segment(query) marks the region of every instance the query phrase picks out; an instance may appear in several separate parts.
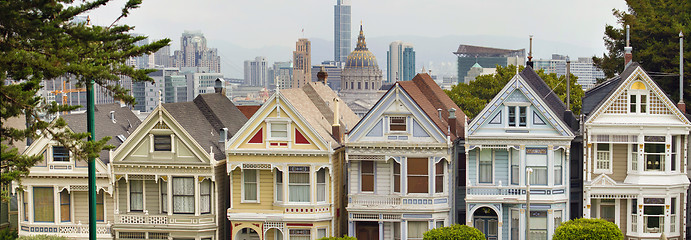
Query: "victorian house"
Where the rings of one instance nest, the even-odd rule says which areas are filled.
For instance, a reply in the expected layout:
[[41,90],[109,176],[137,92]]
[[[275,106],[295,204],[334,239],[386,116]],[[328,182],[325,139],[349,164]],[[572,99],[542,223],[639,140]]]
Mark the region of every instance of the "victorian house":
[[230,191],[231,201],[227,214],[231,229],[229,239],[317,239],[328,236],[341,236],[341,216],[345,214],[342,201],[343,197],[342,166],[343,150],[340,141],[345,129],[340,126],[353,126],[359,119],[337,96],[330,88],[322,83],[311,82],[299,89],[291,89],[281,90],[272,95],[227,144],[227,172],[230,179]]
[[[18,219],[19,227],[18,231],[20,236],[28,236],[40,234],[68,237],[78,239],[88,239],[89,235],[88,182],[88,165],[86,161],[77,159],[69,152],[67,148],[51,138],[47,133],[34,140],[22,154],[27,155],[42,155],[43,159],[30,169],[29,175],[23,178],[20,183],[16,183],[13,190],[17,195],[19,215]],[[97,197],[96,201],[97,239],[112,239],[111,228],[116,219],[113,213],[113,196],[115,192],[112,183],[110,160],[112,159],[110,151],[103,151],[95,161]],[[117,147],[123,143],[140,123],[139,119],[126,107],[122,107],[118,104],[95,105],[96,138],[111,137],[108,143]],[[65,131],[80,132],[86,132],[86,125],[87,121],[85,113],[75,113],[62,116],[68,125]]]
[[643,69],[636,63],[629,63],[626,68],[620,75],[601,84],[586,92],[583,101],[583,112],[586,118],[582,124],[584,141],[584,159],[583,163],[584,187],[583,218],[600,218],[613,222],[619,226],[626,239],[658,239],[662,233],[669,239],[683,239],[685,226],[686,203],[689,180],[686,174],[687,168],[689,132],[691,128],[691,123]]
[[[576,118],[566,108],[560,99],[530,67],[526,67],[521,73],[514,76],[471,122],[467,129],[466,147],[467,157],[467,191],[466,200],[467,208],[466,225],[473,226],[481,231],[490,239],[550,239],[555,229],[568,216],[568,171],[570,143],[574,136],[573,131],[565,122]],[[526,212],[527,188],[530,185],[530,212]],[[529,229],[526,229],[526,214],[530,215]]]
[[453,161],[453,141],[463,133],[463,122],[455,119],[465,119],[464,114],[433,80],[426,74],[419,74],[411,81],[400,81],[395,83],[361,120],[346,136],[347,221],[348,235],[356,237],[361,240],[374,239],[422,239],[424,232],[430,229],[453,224],[453,178],[451,165]]
[[217,87],[215,93],[201,94],[191,102],[159,104],[123,144],[113,153],[112,166],[114,213],[113,235],[119,239],[226,239],[225,228],[225,214],[228,196],[224,148],[227,140],[248,120]]

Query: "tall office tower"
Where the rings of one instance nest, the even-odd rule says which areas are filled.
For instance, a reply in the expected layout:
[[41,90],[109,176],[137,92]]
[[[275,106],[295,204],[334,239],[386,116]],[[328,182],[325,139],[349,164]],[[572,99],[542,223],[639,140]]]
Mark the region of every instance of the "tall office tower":
[[270,81],[269,85],[269,89],[274,89],[278,88],[283,89],[291,88],[292,80],[292,76],[293,68],[292,61],[286,61],[282,62],[274,62],[272,68],[273,74],[269,74],[270,79],[268,80]]
[[[585,57],[580,57],[575,60],[571,60],[571,67],[570,72],[577,77],[577,83],[581,86],[584,91],[589,89],[595,86],[597,79],[604,79],[605,77],[604,72],[596,67],[594,65],[591,58]],[[566,56],[557,54],[552,54],[552,59],[542,60],[544,59],[535,60],[535,69],[544,69],[545,73],[555,73],[559,76],[564,76],[566,73]]]
[[493,67],[497,65],[503,66],[514,65],[524,66],[525,62],[525,49],[511,50],[468,45],[460,45],[458,49],[454,54],[456,54],[458,58],[457,62],[458,66],[457,70],[458,72],[457,78],[459,82],[463,81],[471,67],[477,63],[484,67]]
[[293,52],[293,80],[292,88],[300,88],[306,84],[306,83],[311,81],[311,44],[309,40],[304,38],[299,38],[296,44],[296,51]]
[[175,66],[179,68],[188,67],[195,67],[197,72],[207,72],[220,73],[220,56],[218,56],[217,49],[213,48],[207,48],[206,39],[201,32],[185,31],[182,35],[180,40],[181,44],[180,50],[176,50],[173,55]]
[[170,50],[170,46],[168,45],[163,47],[157,51],[153,54],[154,58],[154,63],[156,67],[171,67],[173,66],[173,62],[171,61]]
[[394,41],[389,46],[389,50],[387,53],[387,82],[392,83],[396,81],[407,81],[411,80],[415,75],[415,52],[412,44],[399,41]]
[[159,104],[159,90],[160,92],[161,101],[165,101],[166,94],[165,87],[165,79],[166,77],[180,74],[177,68],[162,68],[154,72],[148,74],[155,82],[133,82],[132,93],[135,98],[136,104],[134,105],[134,109],[144,112],[150,112]]
[[266,57],[257,56],[254,60],[248,60],[244,61],[244,82],[246,86],[259,86],[263,87],[268,88],[268,79],[267,81],[268,73],[268,63]]
[[[152,68],[154,64],[152,60],[154,56],[149,54],[145,54],[135,57],[131,57],[128,61],[128,65],[134,66],[136,68],[141,69]],[[142,46],[150,43],[148,38],[135,42],[134,45],[137,46]],[[136,37],[138,36],[142,36],[142,34],[133,33],[132,35]]]
[[350,0],[337,0],[337,3],[334,7],[334,61],[339,62],[346,62],[348,56],[351,51],[351,11]]

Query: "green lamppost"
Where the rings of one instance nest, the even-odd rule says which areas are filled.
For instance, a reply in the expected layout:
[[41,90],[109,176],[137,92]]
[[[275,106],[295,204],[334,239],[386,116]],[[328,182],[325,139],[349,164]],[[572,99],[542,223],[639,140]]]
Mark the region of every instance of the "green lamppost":
[[[88,160],[88,177],[89,209],[89,240],[96,240],[96,211],[97,213],[96,204],[96,185],[95,158],[91,157]],[[87,84],[87,129],[90,134],[89,141],[94,142],[96,137],[95,131],[94,108],[94,80],[90,80]]]

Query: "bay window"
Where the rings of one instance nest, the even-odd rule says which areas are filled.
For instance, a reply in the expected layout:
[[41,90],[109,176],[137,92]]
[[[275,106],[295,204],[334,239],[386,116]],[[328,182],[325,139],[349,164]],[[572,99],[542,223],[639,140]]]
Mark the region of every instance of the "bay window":
[[289,229],[289,239],[292,240],[310,240],[311,238],[311,233],[310,229]]
[[676,198],[671,198],[670,211],[671,215],[670,216],[670,232],[676,232],[676,228],[677,224],[676,222],[677,220],[676,216],[677,216],[676,210],[677,208],[676,204],[677,204]]
[[283,200],[283,175],[282,171],[276,170],[275,173],[275,187],[276,201],[278,202],[282,202]]
[[258,201],[258,170],[254,169],[242,169],[243,179],[243,201],[254,202]]
[[530,175],[530,179],[529,180],[531,185],[547,185],[548,181],[547,156],[546,151],[547,153],[547,148],[526,148],[526,166],[533,169],[533,171]]
[[631,170],[634,171],[638,171],[638,144],[630,144],[629,147],[629,153],[631,160]]
[[408,224],[408,239],[423,239],[423,236],[426,231],[428,231],[428,223],[425,221],[409,221]]
[[289,166],[289,201],[294,202],[310,202],[310,166]]
[[612,147],[610,143],[597,143],[596,146],[596,166],[595,170],[598,172],[611,172],[611,158],[612,156],[611,151]]
[[436,163],[435,172],[435,193],[443,193],[444,191],[444,176],[445,162],[444,160],[440,160],[440,162]]
[[547,211],[530,211],[530,216],[529,220],[530,222],[529,239],[547,239]]
[[554,151],[554,185],[562,185],[563,181],[563,167],[564,151],[560,149]]
[[64,190],[60,192],[60,214],[61,222],[69,222],[70,220],[70,211],[71,201],[69,192],[66,190]]
[[511,184],[514,185],[518,185],[520,182],[520,162],[519,151],[515,149],[510,149],[509,152],[510,152],[511,170]]
[[645,171],[664,171],[665,161],[665,136],[644,136],[644,147]]
[[130,203],[130,211],[143,211],[143,181],[141,180],[131,180],[129,181]]
[[664,218],[665,198],[644,198],[643,214],[644,228],[644,233],[660,233],[664,231]]
[[211,187],[212,185],[210,180],[208,179],[204,179],[200,184],[200,213],[204,214],[206,213],[210,213],[211,211]]
[[28,191],[22,191],[22,203],[23,217],[24,221],[28,221],[29,219],[28,215],[29,217],[28,198],[29,198]]
[[520,214],[518,209],[511,209],[511,213],[510,215],[511,219],[510,224],[510,232],[511,238],[509,239],[519,239],[520,220],[521,218]]
[[326,200],[326,170],[327,169],[323,168],[317,171],[317,202],[325,202]]
[[168,193],[167,195],[168,189],[167,182],[161,180],[159,183],[160,187],[161,199],[161,210],[163,213],[167,213],[168,211]]
[[53,197],[54,187],[33,187],[33,204],[34,222],[54,222],[54,195]]
[[194,184],[196,179],[192,177],[173,177],[173,190],[173,213],[177,213],[190,214],[195,212],[195,188]]
[[554,229],[558,228],[562,223],[562,210],[554,210]]
[[400,193],[401,177],[401,166],[398,162],[394,161],[393,162],[393,181],[394,183],[393,192],[398,193]]
[[480,149],[479,154],[478,183],[493,183],[493,161],[494,149]]
[[104,215],[105,211],[104,204],[104,191],[98,191],[96,197],[96,221],[99,222],[103,222],[104,220]]
[[428,179],[429,177],[429,168],[428,164],[429,162],[428,158],[408,158],[407,161],[408,165],[407,170],[407,175],[408,193],[428,193],[429,183]]
[[671,171],[676,171],[679,160],[678,162],[677,156],[682,154],[678,154],[678,149],[680,149],[680,147],[679,147],[681,138],[676,136],[672,136],[671,145],[671,162],[670,160],[671,166]]
[[361,191],[364,192],[373,192],[374,190],[374,181],[375,169],[375,165],[373,161],[361,161]]
[[600,207],[599,208],[600,212],[599,213],[599,218],[610,222],[614,223],[616,218],[615,213],[615,200],[613,199],[600,199],[599,202]]

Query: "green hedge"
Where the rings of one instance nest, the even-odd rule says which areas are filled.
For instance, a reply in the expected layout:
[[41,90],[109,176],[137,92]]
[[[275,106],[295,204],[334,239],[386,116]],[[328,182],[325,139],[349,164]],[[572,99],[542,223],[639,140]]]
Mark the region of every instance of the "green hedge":
[[31,236],[23,236],[18,239],[20,240],[67,240],[67,237],[58,236],[40,235],[35,235]]
[[616,224],[600,219],[575,219],[563,223],[562,225],[557,228],[553,236],[553,240],[623,240],[623,234]]
[[428,231],[424,233],[424,240],[454,240],[458,239],[471,240],[484,240],[486,239],[483,233],[474,227],[470,227],[465,225],[456,224],[449,227],[445,227],[433,229]]
[[6,228],[1,230],[0,231],[0,240],[14,240],[18,238],[18,234],[16,230],[11,230],[10,228]]
[[346,235],[342,236],[344,237],[325,237],[318,240],[358,240],[354,237],[350,237]]

